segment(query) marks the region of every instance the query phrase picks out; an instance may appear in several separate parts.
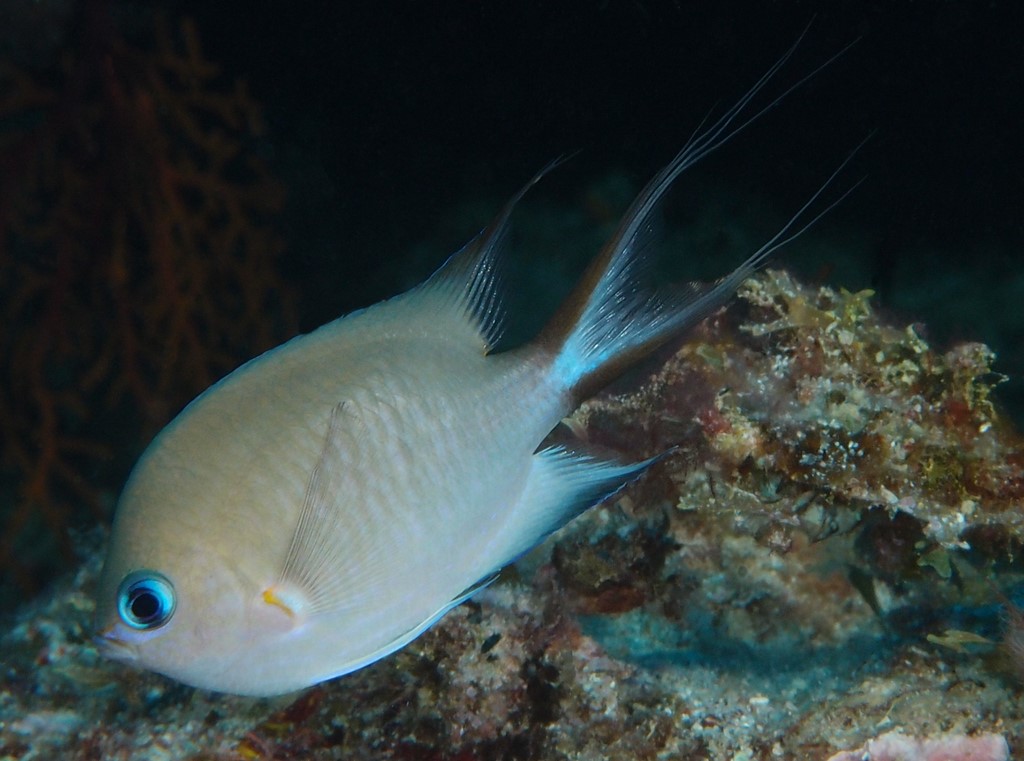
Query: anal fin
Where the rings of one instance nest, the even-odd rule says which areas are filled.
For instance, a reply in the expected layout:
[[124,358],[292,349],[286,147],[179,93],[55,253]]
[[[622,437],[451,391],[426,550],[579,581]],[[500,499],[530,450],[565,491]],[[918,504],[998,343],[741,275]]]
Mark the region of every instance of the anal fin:
[[665,453],[634,463],[624,463],[595,455],[580,449],[573,449],[559,445],[540,450],[533,457],[533,463],[524,494],[512,515],[494,540],[495,553],[507,563],[514,560],[581,513],[613,495],[639,476],[651,465],[664,457]]

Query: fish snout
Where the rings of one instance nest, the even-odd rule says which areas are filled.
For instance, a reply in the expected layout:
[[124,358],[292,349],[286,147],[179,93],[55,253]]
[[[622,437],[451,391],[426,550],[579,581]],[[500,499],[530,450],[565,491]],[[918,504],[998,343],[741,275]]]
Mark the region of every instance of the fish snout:
[[93,642],[99,652],[103,657],[122,662],[132,662],[138,659],[137,647],[118,636],[117,627],[113,626],[93,636]]

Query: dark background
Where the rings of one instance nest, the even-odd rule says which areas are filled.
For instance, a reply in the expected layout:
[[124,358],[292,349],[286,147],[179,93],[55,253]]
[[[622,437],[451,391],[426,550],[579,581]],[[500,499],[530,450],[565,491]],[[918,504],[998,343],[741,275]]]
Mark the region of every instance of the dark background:
[[[873,288],[898,319],[921,320],[939,343],[955,338],[984,340],[1000,351],[1002,371],[1014,376],[1001,393],[1018,415],[1024,409],[1020,344],[1024,333],[1024,148],[1024,12],[1017,3],[900,2],[765,3],[632,0],[485,2],[216,2],[136,3],[11,1],[0,53],[43,56],[74,32],[78,6],[106,4],[128,38],[156,15],[196,18],[205,55],[222,66],[224,79],[243,78],[265,109],[268,128],[258,149],[287,187],[289,204],[280,223],[288,248],[283,265],[302,295],[300,320],[303,331],[417,282],[485,223],[498,205],[544,164],[562,154],[580,152],[529,196],[525,208],[582,210],[595,192],[617,214],[650,175],[671,158],[705,115],[722,113],[807,29],[794,58],[756,102],[762,106],[855,39],[855,46],[684,179],[665,205],[669,225],[717,227],[724,238],[744,240],[735,250],[665,250],[663,260],[691,262],[706,277],[725,271],[787,219],[858,142],[873,134],[836,189],[866,178],[857,191],[778,261],[831,284]],[[585,260],[591,241],[557,240],[561,224],[554,220],[538,235],[568,258]],[[751,226],[750,244],[733,232]],[[520,249],[513,256],[530,263],[531,250]],[[546,256],[537,266],[557,266]]]
[[[10,0],[0,12],[0,58],[30,69],[43,69],[78,35],[84,8],[109,14],[126,41],[145,47],[156,16],[195,18],[205,57],[221,65],[224,82],[242,78],[264,109],[267,128],[253,146],[286,188],[287,204],[276,224],[287,249],[279,260],[284,279],[298,294],[298,326],[303,331],[417,283],[478,230],[512,193],[551,158],[579,152],[530,193],[516,217],[512,240],[512,287],[519,305],[512,335],[524,337],[543,320],[644,182],[674,155],[705,116],[723,113],[805,32],[793,58],[752,105],[754,113],[850,43],[857,43],[680,181],[665,202],[666,232],[660,260],[670,277],[714,277],[727,271],[774,234],[866,136],[872,136],[830,190],[832,199],[863,177],[855,192],[776,259],[812,281],[878,292],[876,303],[898,323],[920,322],[919,331],[939,347],[960,339],[985,341],[999,353],[996,369],[1010,377],[997,396],[1018,425],[1024,418],[1024,148],[1024,14],[1017,3],[898,2],[762,3],[629,0],[538,2],[207,2],[139,3],[135,2]],[[138,450],[108,466],[110,503]],[[15,487],[0,483],[4,500]]]
[[[407,260],[415,246],[434,240],[439,258],[466,239],[517,186],[553,157],[579,150],[580,154],[541,185],[526,205],[581,208],[586,190],[615,172],[637,188],[678,149],[704,115],[730,105],[811,24],[793,60],[767,89],[767,101],[856,38],[857,45],[681,182],[665,208],[670,223],[699,221],[704,198],[738,211],[736,225],[754,225],[753,237],[767,237],[865,136],[874,133],[837,189],[865,176],[865,184],[812,231],[812,240],[779,260],[834,285],[875,288],[896,319],[922,321],[933,340],[982,339],[998,349],[1001,370],[1014,376],[1001,395],[1021,415],[1024,263],[1024,24],[1015,3],[755,3],[648,0],[513,2],[233,3],[182,3],[179,10],[197,17],[208,54],[245,78],[268,111],[268,150],[290,189],[287,263],[308,299],[301,317],[304,329],[418,281],[439,259]],[[720,257],[697,270],[706,277],[722,272],[748,252],[664,251],[663,259]],[[484,200],[463,226],[442,223],[456,207]],[[587,256],[576,240],[561,240],[567,256]]]

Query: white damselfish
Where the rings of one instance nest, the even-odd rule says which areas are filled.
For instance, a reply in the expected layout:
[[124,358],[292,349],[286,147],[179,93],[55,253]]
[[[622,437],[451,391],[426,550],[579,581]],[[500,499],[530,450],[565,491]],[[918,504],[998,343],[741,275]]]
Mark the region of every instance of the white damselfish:
[[199,687],[238,694],[269,695],[291,691],[359,669],[404,646],[507,565],[578,514],[617,491],[652,462],[620,463],[579,447],[542,445],[559,421],[618,374],[719,307],[780,243],[785,230],[717,283],[647,291],[636,282],[654,208],[677,175],[747,125],[730,126],[785,56],[722,118],[697,136],[645,187],[570,296],[534,341],[512,351],[491,353],[502,322],[495,263],[509,216],[524,187],[492,223],[421,286],[285,343],[242,366],[198,397],[155,438],[134,469],[120,500],[98,594],[97,640],[106,654]]

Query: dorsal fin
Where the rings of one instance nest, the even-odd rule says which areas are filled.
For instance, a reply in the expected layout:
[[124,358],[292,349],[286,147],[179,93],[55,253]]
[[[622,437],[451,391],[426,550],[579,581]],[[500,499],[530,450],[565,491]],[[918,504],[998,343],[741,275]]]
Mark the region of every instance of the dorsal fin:
[[515,206],[538,181],[561,162],[561,158],[550,163],[542,169],[511,198],[488,225],[460,250],[454,254],[425,282],[402,297],[403,299],[432,301],[430,313],[447,312],[460,316],[466,324],[471,326],[482,341],[484,354],[490,352],[502,335],[505,314],[502,302],[501,285],[502,254],[507,237],[508,221]]

